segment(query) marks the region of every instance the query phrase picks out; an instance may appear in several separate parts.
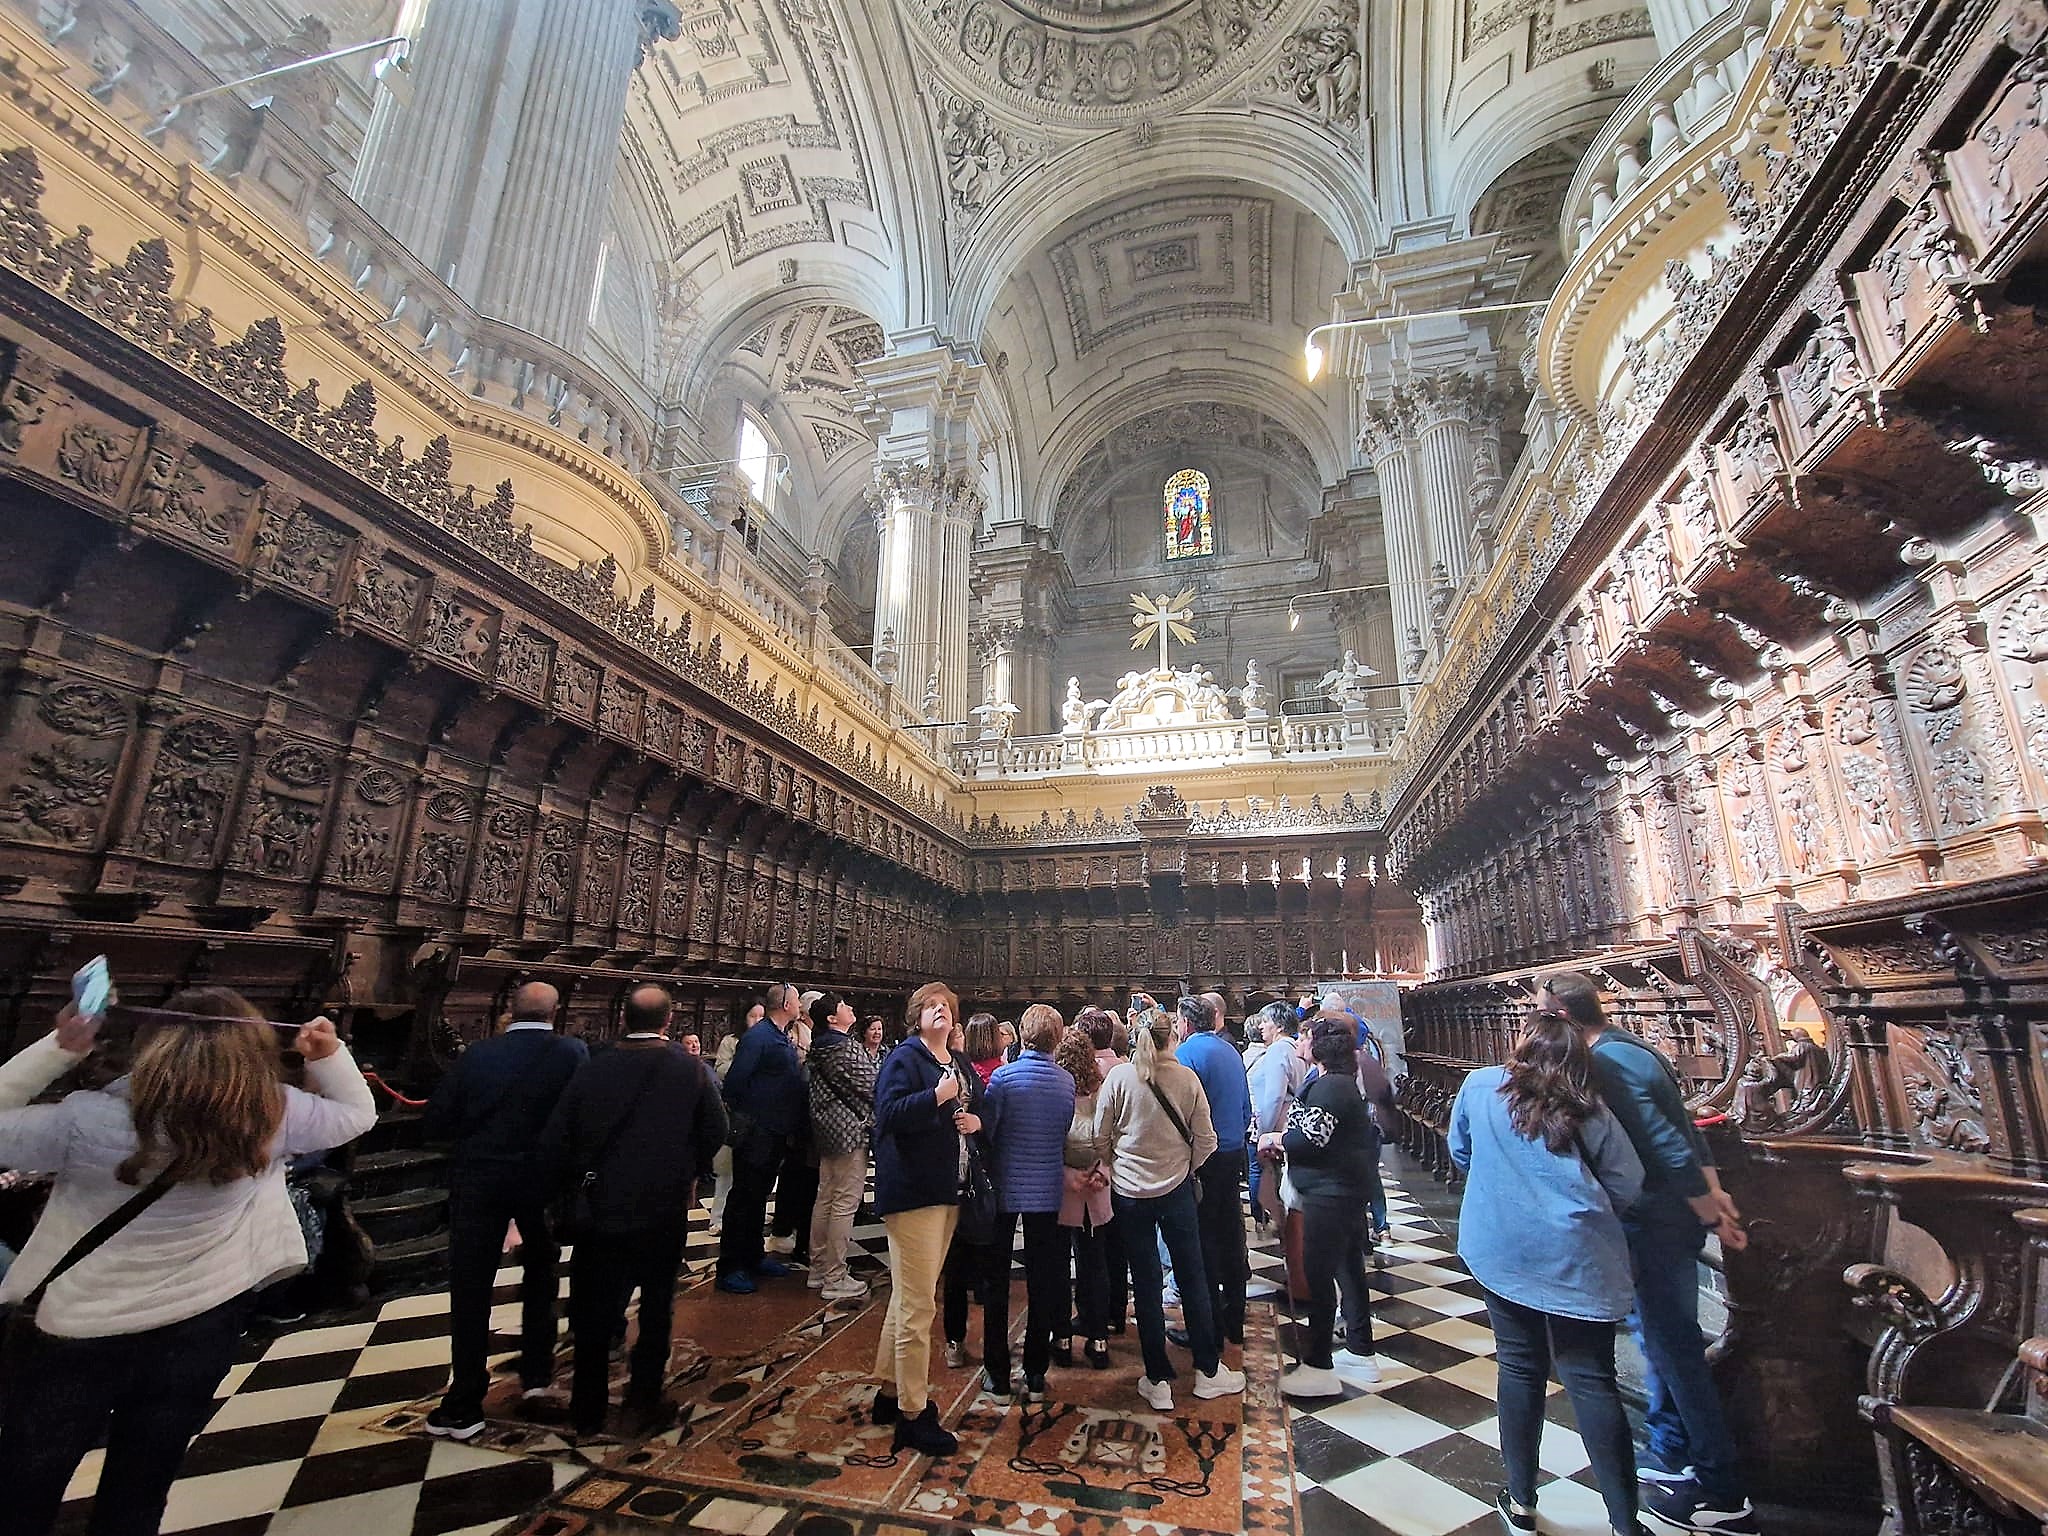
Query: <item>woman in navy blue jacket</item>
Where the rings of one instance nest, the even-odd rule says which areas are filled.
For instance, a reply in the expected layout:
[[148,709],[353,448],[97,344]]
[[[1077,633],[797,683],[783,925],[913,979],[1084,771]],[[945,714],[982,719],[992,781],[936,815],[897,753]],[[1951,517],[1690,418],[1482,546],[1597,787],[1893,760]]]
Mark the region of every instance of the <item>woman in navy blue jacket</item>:
[[[996,1179],[1002,1213],[993,1245],[1006,1267],[1018,1221],[1023,1225],[1028,1314],[1024,1351],[1025,1397],[1032,1401],[1043,1400],[1055,1336],[1068,1336],[1067,1247],[1058,1219],[1065,1192],[1063,1145],[1074,1113],[1076,1085],[1070,1073],[1051,1059],[1065,1024],[1057,1009],[1035,1003],[1021,1017],[1021,1054],[992,1075],[982,1112],[996,1163]],[[1008,1386],[1007,1282],[985,1302],[985,1362],[992,1391]],[[1072,1365],[1071,1349],[1061,1364]]]
[[959,1214],[959,1194],[966,1171],[966,1137],[980,1131],[980,1119],[967,1108],[972,1067],[947,1046],[958,1012],[958,997],[941,982],[921,986],[909,999],[905,1020],[912,1033],[881,1065],[876,1088],[874,1205],[886,1228],[892,1294],[877,1351],[875,1373],[882,1383],[871,1410],[874,1423],[895,1423],[895,1447],[938,1457],[958,1451],[957,1439],[940,1424],[928,1392],[930,1340],[938,1279]]

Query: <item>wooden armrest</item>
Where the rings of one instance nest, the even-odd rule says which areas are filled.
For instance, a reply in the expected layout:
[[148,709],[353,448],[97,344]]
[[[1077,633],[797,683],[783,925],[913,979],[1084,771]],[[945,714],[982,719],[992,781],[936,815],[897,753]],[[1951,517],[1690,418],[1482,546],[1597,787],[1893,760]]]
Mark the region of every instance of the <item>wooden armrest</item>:
[[1989,1496],[2038,1520],[2048,1521],[2048,1427],[2024,1416],[1962,1409],[1894,1406],[1888,1415],[1893,1426],[1931,1449],[1965,1481]]

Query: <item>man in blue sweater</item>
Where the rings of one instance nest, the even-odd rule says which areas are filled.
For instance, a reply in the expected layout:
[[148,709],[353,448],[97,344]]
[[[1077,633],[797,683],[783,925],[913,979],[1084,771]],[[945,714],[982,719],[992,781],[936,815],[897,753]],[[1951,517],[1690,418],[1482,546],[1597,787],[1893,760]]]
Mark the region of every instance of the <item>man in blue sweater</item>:
[[1534,1000],[1538,1009],[1563,1013],[1579,1026],[1591,1051],[1601,1096],[1629,1137],[1645,1170],[1641,1197],[1623,1216],[1637,1291],[1633,1328],[1647,1365],[1646,1451],[1638,1458],[1644,1507],[1666,1522],[1689,1531],[1746,1536],[1757,1529],[1698,1321],[1699,1260],[1709,1230],[1729,1249],[1738,1251],[1748,1243],[1737,1209],[1721,1188],[1710,1150],[1694,1124],[1675,1071],[1660,1053],[1633,1034],[1606,1021],[1595,982],[1580,973],[1563,973],[1549,978]]
[[720,1241],[718,1289],[745,1295],[755,1291],[757,1278],[788,1275],[788,1266],[765,1255],[763,1230],[769,1198],[795,1132],[808,1124],[808,1099],[798,1053],[789,1036],[798,1016],[800,993],[790,983],[771,984],[764,997],[764,1017],[742,1035],[721,1085],[730,1120],[730,1140],[733,1152],[733,1184],[726,1203]]
[[1213,993],[1180,998],[1178,1006],[1184,1040],[1177,1053],[1178,1060],[1196,1073],[1206,1094],[1218,1146],[1195,1172],[1200,1192],[1197,1214],[1204,1273],[1212,1289],[1211,1309],[1219,1335],[1233,1343],[1243,1344],[1249,1267],[1243,1213],[1252,1109],[1248,1078],[1243,1059],[1228,1037],[1221,997]]
[[425,1425],[432,1435],[467,1441],[483,1431],[492,1292],[509,1222],[518,1225],[523,1276],[521,1380],[527,1402],[542,1398],[551,1383],[556,1334],[558,1246],[553,1238],[535,1148],[566,1086],[589,1055],[583,1041],[558,1035],[553,1024],[560,994],[547,983],[529,982],[517,988],[505,1032],[470,1045],[432,1093],[422,1128],[429,1142],[451,1142],[449,1269],[452,1380],[441,1404],[429,1413]]

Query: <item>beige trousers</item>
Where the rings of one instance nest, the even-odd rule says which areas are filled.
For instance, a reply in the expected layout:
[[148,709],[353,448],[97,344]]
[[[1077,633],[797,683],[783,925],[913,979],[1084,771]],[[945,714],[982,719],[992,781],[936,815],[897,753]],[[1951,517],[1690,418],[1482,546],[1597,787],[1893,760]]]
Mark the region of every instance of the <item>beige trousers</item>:
[[865,1184],[868,1158],[865,1145],[849,1153],[820,1156],[819,1180],[809,1238],[809,1251],[814,1271],[820,1278],[822,1288],[830,1289],[848,1279],[847,1260],[854,1221]]
[[938,1282],[959,1215],[956,1205],[921,1207],[885,1216],[892,1291],[877,1350],[875,1374],[886,1386],[892,1383],[903,1416],[916,1417],[927,1405],[932,1326],[936,1309]]

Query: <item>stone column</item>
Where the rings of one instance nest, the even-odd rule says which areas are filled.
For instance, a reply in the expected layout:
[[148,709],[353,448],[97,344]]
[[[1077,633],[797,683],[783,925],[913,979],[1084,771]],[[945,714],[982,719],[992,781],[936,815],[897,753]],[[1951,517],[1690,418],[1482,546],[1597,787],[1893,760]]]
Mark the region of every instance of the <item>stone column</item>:
[[1648,0],[1647,8],[1659,55],[1666,56],[1678,50],[1724,8],[1723,0]]
[[1422,380],[1411,390],[1415,403],[1421,473],[1420,489],[1427,513],[1431,546],[1436,565],[1441,567],[1455,589],[1469,570],[1473,523],[1470,498],[1473,466],[1472,427],[1475,400],[1481,389],[1468,375],[1452,374]]
[[968,631],[971,617],[970,562],[974,534],[984,508],[982,495],[962,478],[950,485],[941,510],[939,580],[932,602],[932,652],[940,682],[942,718],[961,721],[972,703],[970,672],[972,650]]
[[1020,709],[1014,724],[1015,734],[1028,735],[1051,732],[1058,727],[1054,701],[1058,696],[1053,675],[1052,660],[1055,647],[1055,631],[1048,623],[1026,622],[1019,626],[1010,659],[1013,699]]
[[410,101],[380,95],[351,192],[396,238],[485,313],[574,351],[583,340],[631,74],[651,36],[678,36],[680,21],[669,0],[576,0],[436,0],[424,12]]
[[1416,680],[1421,669],[1411,665],[1416,647],[1426,647],[1432,628],[1428,603],[1429,542],[1419,502],[1411,417],[1405,402],[1397,398],[1384,406],[1376,401],[1367,407],[1360,443],[1379,480],[1391,612],[1399,664],[1389,675],[1405,682]]
[[878,544],[875,634],[892,636],[897,686],[907,697],[918,698],[934,660],[930,647],[932,578],[937,545],[932,477],[928,465],[878,465],[870,500],[876,523]]

